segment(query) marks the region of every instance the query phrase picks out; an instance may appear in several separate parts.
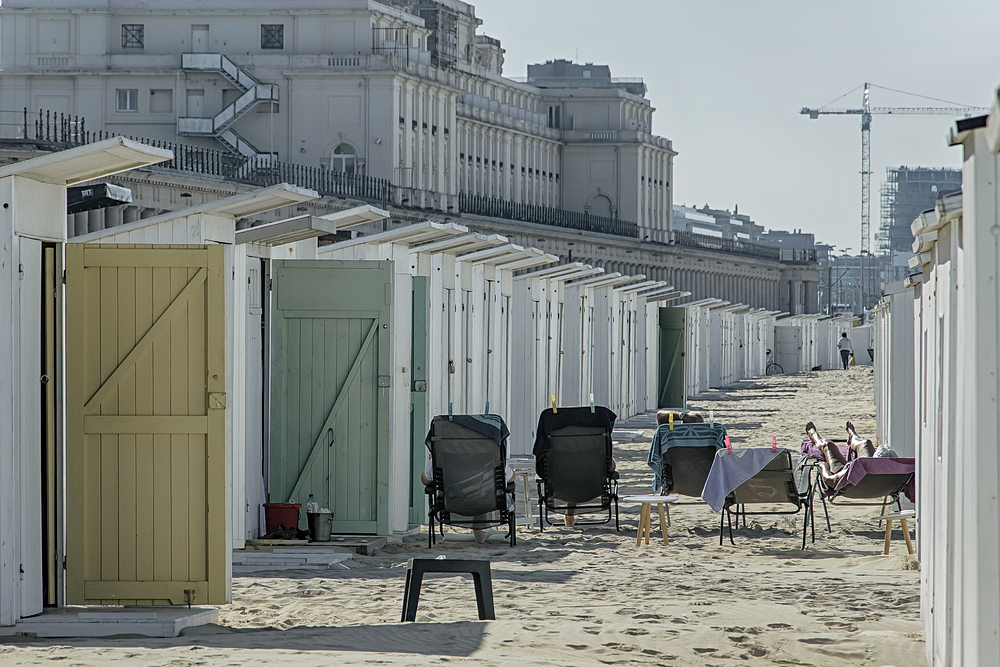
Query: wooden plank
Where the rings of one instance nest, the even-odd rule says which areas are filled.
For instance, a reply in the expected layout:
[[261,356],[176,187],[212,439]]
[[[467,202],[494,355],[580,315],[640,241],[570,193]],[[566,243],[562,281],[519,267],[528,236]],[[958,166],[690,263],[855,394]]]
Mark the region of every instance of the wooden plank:
[[86,267],[119,267],[124,263],[133,267],[159,268],[186,267],[208,267],[208,257],[204,249],[185,250],[158,248],[146,250],[128,249],[127,259],[123,260],[122,248],[96,245],[92,246],[85,245],[85,257],[84,261]]
[[279,500],[284,500],[290,496],[285,492],[294,486],[294,476],[300,469],[303,460],[308,460],[300,433],[302,425],[293,413],[300,401],[300,387],[298,371],[302,363],[301,338],[302,319],[288,319],[285,328],[286,373],[284,377],[285,389],[284,400],[280,411],[285,421],[283,434],[285,445],[283,449],[284,457]]
[[119,604],[135,595],[161,603],[167,600],[170,604],[179,605],[186,603],[185,589],[194,591],[193,604],[205,604],[207,599],[208,581],[153,581],[121,582],[113,580],[95,580],[86,582],[85,589],[87,599],[97,599],[108,600],[110,604]]
[[66,469],[75,472],[66,476],[66,554],[67,564],[66,587],[67,604],[80,604],[85,600],[84,587],[85,542],[84,538],[86,459],[85,455],[86,439],[73,436],[82,432],[82,412],[77,407],[83,400],[85,388],[84,342],[85,332],[86,294],[83,267],[83,248],[78,245],[67,244],[65,251],[66,273],[66,316],[68,324],[77,326],[77,335],[71,335],[72,327],[67,325],[67,334],[65,338],[67,407],[66,412]]
[[109,371],[107,378],[100,387],[88,401],[84,409],[86,414],[94,414],[100,405],[110,394],[116,390],[117,384],[125,374],[133,368],[137,359],[148,350],[155,339],[171,324],[172,320],[180,315],[186,307],[188,299],[200,288],[205,279],[205,270],[200,268],[195,275],[180,292],[177,297],[143,336],[126,357],[114,368],[113,372]]
[[[342,380],[350,370],[346,364],[349,360],[339,351],[338,338],[343,321],[334,319],[322,319],[324,330],[324,376],[327,380],[324,389],[324,402],[331,407],[337,398],[337,391]],[[324,466],[325,476],[325,489],[328,507],[335,511],[339,504],[338,470],[335,464],[338,445],[333,440],[333,434],[328,434],[331,441],[322,456],[320,465]],[[339,433],[344,417],[340,416],[333,424],[333,433]]]
[[[172,537],[170,545],[171,559],[170,580],[187,580],[189,576],[190,555],[188,521],[190,506],[189,485],[195,481],[189,479],[189,458],[188,435],[170,435],[170,486],[169,527]],[[165,528],[157,525],[156,530]]]
[[[117,483],[119,499],[118,534],[119,580],[136,581],[137,565],[137,532],[136,455],[134,434],[119,435],[118,479]],[[117,359],[125,358],[136,343],[135,298],[135,269],[128,267],[117,269],[117,283],[118,301],[117,308],[118,341]],[[117,414],[135,415],[135,397],[136,376],[134,368],[123,375],[118,385],[118,399]]]
[[[209,432],[205,457],[205,498],[207,565],[209,589],[205,602],[209,604],[224,604],[231,601],[231,553],[227,523],[227,502],[228,474],[226,462],[226,411],[222,409],[209,409]],[[208,247],[210,275],[207,283],[206,320],[207,327],[206,338],[207,387],[209,392],[226,392],[226,346],[225,249],[221,244]]]
[[[349,433],[350,415],[343,412],[334,423],[334,432],[337,436],[333,442],[331,459],[329,463],[335,505],[331,506],[336,517],[348,516],[348,483],[351,473],[348,464]],[[351,355],[353,350],[350,346],[351,321],[347,319],[337,320],[335,347],[333,349],[337,350],[337,384],[333,389],[333,402],[337,399],[337,392],[345,385],[354,361]]]
[[60,538],[58,532],[60,517],[57,509],[61,494],[56,491],[61,485],[61,472],[58,468],[58,431],[57,382],[62,385],[62,380],[57,373],[57,322],[56,311],[57,299],[55,246],[46,246],[44,250],[44,279],[43,288],[44,336],[43,371],[50,379],[44,386],[44,426],[43,437],[45,457],[45,519],[46,551],[43,559],[46,564],[45,604],[55,606],[58,602],[59,577],[57,573],[60,567],[58,546]]
[[[363,334],[362,323],[353,319],[348,322],[350,346],[344,351],[359,349],[352,368],[352,372],[347,381],[340,389],[339,400],[342,395],[345,399],[342,404],[347,409],[345,415],[350,421],[348,428],[337,433],[338,439],[346,442],[347,456],[347,497],[346,516],[360,517],[360,502],[361,480],[360,462],[363,452],[361,452],[360,426],[362,419],[362,395],[364,384],[363,371],[371,372],[365,366],[368,349],[374,339],[374,335],[377,331],[377,320],[373,322],[370,328],[371,338],[366,337],[366,343],[360,346],[356,343]],[[355,366],[359,371],[354,372]]]
[[[119,533],[118,458],[118,434],[101,435],[101,480],[99,488],[100,498],[100,552],[89,555],[100,558],[102,579],[119,579],[118,540]],[[117,267],[105,267],[98,269],[100,276],[99,344],[100,348],[100,372],[102,378],[108,378],[119,365],[117,338],[118,331],[117,292]],[[118,388],[116,382],[106,394],[107,405],[94,405],[104,412],[114,415],[117,411]]]
[[[206,470],[207,446],[207,437],[203,435],[188,434],[188,512],[185,522],[185,528],[188,538],[188,578],[194,580],[208,579],[207,564],[208,535],[207,528],[209,507],[206,500],[208,479]],[[186,386],[184,390],[186,397],[185,412],[189,415],[205,415],[208,409],[206,348],[210,334],[206,322],[207,291],[208,283],[207,279],[205,285],[188,299],[187,316],[187,333]],[[210,431],[209,419],[205,416],[206,433]],[[223,477],[222,486],[227,483]],[[224,503],[219,510],[226,508]]]
[[84,433],[91,434],[204,434],[209,432],[208,417],[204,416],[172,416],[168,415],[148,416],[139,416],[89,415],[84,418]]
[[[170,579],[172,567],[172,536],[170,520],[171,500],[170,435],[158,434],[153,436],[152,447],[153,500],[151,521],[153,528],[153,579],[165,581]],[[169,384],[170,362],[169,336],[163,336],[152,342],[151,382],[153,415],[170,415],[170,389]],[[159,319],[173,301],[170,291],[170,268],[152,268],[152,317]]]
[[[325,320],[313,318],[308,321],[309,335],[311,341],[311,362],[308,366],[308,372],[311,377],[311,403],[308,410],[310,416],[308,422],[310,431],[321,427],[321,421],[332,403],[327,400],[327,386],[331,381],[322,373],[328,351],[325,342]],[[319,462],[312,472],[306,493],[315,493],[317,503],[324,507],[329,507],[329,466],[328,459],[329,447],[325,447]],[[329,354],[336,353],[330,349]],[[317,431],[317,436],[323,435]]]

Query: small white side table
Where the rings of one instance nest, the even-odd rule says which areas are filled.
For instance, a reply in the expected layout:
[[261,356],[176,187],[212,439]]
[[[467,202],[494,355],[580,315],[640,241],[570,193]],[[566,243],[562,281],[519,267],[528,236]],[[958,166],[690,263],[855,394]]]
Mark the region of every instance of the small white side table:
[[915,510],[903,510],[903,511],[880,515],[873,516],[872,521],[885,521],[886,525],[884,543],[884,556],[889,554],[892,527],[892,522],[894,519],[900,521],[903,534],[909,554],[914,554],[914,550],[909,532],[908,519],[916,520],[917,516]]
[[625,502],[641,503],[640,521],[638,525],[636,547],[641,546],[643,535],[645,535],[645,544],[650,544],[651,522],[651,508],[653,504],[657,504],[661,530],[665,546],[669,544],[667,532],[667,521],[663,505],[677,502],[678,496],[648,495],[644,496],[631,496],[622,498]]

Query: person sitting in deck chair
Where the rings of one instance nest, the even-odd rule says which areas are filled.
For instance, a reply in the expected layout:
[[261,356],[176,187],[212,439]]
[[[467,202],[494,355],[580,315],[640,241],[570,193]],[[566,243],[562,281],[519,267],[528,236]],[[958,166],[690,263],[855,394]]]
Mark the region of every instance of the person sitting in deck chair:
[[[836,444],[825,439],[819,435],[814,423],[810,421],[805,426],[806,433],[823,455],[825,460],[820,462],[820,476],[827,486],[836,487],[841,478],[847,471],[847,462]],[[883,456],[895,456],[895,452],[887,447],[876,448],[870,439],[864,439],[859,436],[852,422],[848,421],[846,425],[848,436],[847,447],[857,458]]]
[[[492,535],[499,532],[494,528],[490,527],[483,530],[473,529],[472,530],[476,544],[483,544]],[[429,454],[424,469],[421,473],[420,478],[422,484],[426,485],[430,484],[434,474],[432,458]],[[465,487],[467,483],[471,489],[479,489],[482,485],[491,483],[487,477],[478,477],[463,481],[460,486]],[[506,465],[504,472],[507,484],[513,483],[514,479],[514,472],[510,465]],[[509,510],[513,511],[514,507],[514,501],[508,493],[507,498],[507,506]],[[476,520],[483,520],[485,515],[473,517]]]

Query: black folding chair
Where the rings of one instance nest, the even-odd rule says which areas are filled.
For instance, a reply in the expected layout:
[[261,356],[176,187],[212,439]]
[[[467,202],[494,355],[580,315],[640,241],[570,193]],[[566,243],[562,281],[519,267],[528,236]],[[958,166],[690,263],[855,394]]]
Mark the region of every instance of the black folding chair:
[[[542,531],[545,523],[553,524],[548,513],[580,515],[607,512],[607,517],[597,520],[576,520],[577,525],[607,524],[612,518],[612,506],[616,529],[620,531],[617,488],[619,476],[612,468],[612,444],[611,435],[615,418],[614,413],[604,407],[586,408],[558,408],[559,420],[551,410],[545,410],[540,419],[538,437],[547,447],[536,449],[536,467],[539,502],[539,524]],[[550,430],[546,427],[555,424],[566,424]]]
[[[435,522],[443,536],[443,525],[448,525],[480,530],[497,526],[507,526],[507,537],[512,547],[516,542],[516,520],[512,502],[508,506],[508,496],[513,501],[515,484],[506,482],[506,436],[492,437],[469,427],[479,416],[457,415],[452,418],[441,416],[433,418],[427,440],[431,453],[433,480],[424,488],[428,496],[429,548],[435,543]],[[499,416],[489,415],[502,424]],[[506,425],[501,430],[506,435]]]

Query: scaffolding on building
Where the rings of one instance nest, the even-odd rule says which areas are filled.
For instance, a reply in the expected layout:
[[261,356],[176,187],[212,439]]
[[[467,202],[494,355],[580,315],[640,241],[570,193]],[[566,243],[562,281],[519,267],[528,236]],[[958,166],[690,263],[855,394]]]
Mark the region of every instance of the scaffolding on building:
[[877,238],[880,255],[898,252],[910,253],[913,238],[910,229],[911,223],[920,213],[933,207],[940,193],[961,189],[962,173],[960,169],[947,168],[901,167],[886,169],[886,179],[881,188],[881,223]]
[[459,55],[459,40],[458,33],[459,17],[457,12],[433,0],[419,0],[417,7],[418,14],[424,21],[426,26],[431,32],[428,42],[428,48],[431,53],[432,63],[438,67],[449,68],[456,66]]

